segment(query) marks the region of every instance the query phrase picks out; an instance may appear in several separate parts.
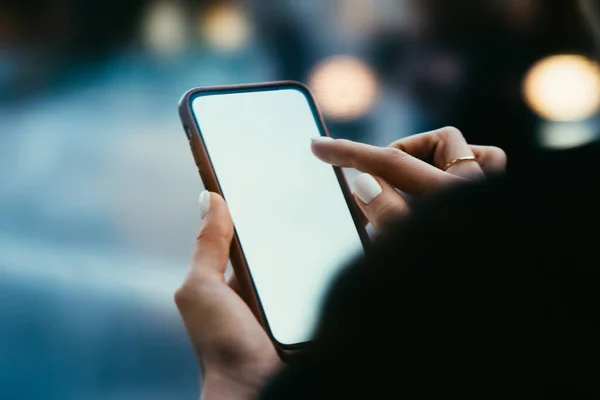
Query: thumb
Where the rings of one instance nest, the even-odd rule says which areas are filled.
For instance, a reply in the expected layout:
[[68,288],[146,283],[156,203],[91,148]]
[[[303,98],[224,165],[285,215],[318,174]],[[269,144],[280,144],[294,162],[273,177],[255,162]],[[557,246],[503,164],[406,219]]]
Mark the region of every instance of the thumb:
[[201,215],[201,224],[200,231],[197,237],[191,270],[191,275],[216,275],[223,279],[229,257],[229,250],[234,230],[230,214],[223,198],[216,193],[204,191],[200,194],[199,200]]

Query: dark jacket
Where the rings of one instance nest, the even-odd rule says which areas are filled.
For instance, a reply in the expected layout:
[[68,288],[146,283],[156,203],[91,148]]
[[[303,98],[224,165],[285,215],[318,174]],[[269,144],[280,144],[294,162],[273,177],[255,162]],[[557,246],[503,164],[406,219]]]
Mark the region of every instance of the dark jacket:
[[399,221],[376,242],[372,252],[349,267],[333,285],[322,314],[314,345],[303,357],[293,361],[273,380],[262,399],[346,399],[350,398],[501,399],[600,398],[600,328],[600,260],[600,145],[595,144],[567,151],[543,152],[532,155],[525,165],[513,166],[505,175],[440,194],[415,206],[413,214],[407,220]]

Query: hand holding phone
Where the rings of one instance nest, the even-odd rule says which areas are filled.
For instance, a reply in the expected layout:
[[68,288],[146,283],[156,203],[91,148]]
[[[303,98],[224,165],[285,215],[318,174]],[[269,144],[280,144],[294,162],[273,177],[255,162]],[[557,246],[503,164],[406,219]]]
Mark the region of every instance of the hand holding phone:
[[203,191],[199,199],[201,224],[189,270],[184,281],[173,297],[200,362],[202,378],[200,398],[258,399],[258,393],[281,366],[282,362],[271,340],[255,316],[239,295],[239,289],[234,280],[225,281],[225,277],[233,234],[233,225],[229,211],[222,197],[213,192]]
[[268,84],[200,89],[189,91],[180,102],[180,114],[199,171],[206,188],[223,196],[229,208],[235,229],[230,255],[233,268],[243,297],[265,329],[281,356],[300,350],[309,342],[318,317],[321,301],[332,279],[352,258],[361,253],[368,239],[341,171],[323,163],[313,156],[310,149],[311,137],[328,135],[312,96],[304,86],[293,82],[279,82]]

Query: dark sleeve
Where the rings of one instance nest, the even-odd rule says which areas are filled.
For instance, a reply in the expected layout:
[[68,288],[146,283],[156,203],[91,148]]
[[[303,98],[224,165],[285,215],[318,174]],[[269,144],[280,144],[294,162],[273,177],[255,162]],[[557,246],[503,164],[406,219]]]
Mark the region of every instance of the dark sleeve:
[[[523,201],[520,185],[501,181],[493,181],[458,189],[418,206],[410,218],[399,222],[380,238],[369,255],[354,262],[336,281],[332,287],[321,316],[314,344],[303,358],[293,361],[270,383],[261,399],[401,398],[433,398],[453,392],[462,398],[481,398],[491,394],[513,398],[539,398],[547,390],[559,393],[563,386],[567,353],[558,345],[567,338],[556,328],[565,324],[564,291],[573,289],[572,275],[579,269],[573,265],[569,274],[560,269],[562,253],[557,243],[570,247],[568,242],[556,240],[551,232],[564,222],[548,218],[548,213],[566,200],[558,195],[543,205],[533,200]],[[599,300],[591,284],[585,291],[591,295],[584,302]],[[592,331],[576,330],[569,334],[584,336]],[[596,284],[598,278],[592,273],[585,276]],[[589,311],[584,316],[598,315],[597,310]],[[556,252],[548,252],[555,245]]]

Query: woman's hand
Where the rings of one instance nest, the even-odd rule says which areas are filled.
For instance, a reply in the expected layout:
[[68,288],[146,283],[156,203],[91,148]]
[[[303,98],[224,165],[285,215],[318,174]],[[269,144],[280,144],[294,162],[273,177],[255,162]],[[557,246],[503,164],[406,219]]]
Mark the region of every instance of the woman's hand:
[[[425,196],[447,187],[471,180],[483,178],[486,174],[502,172],[506,165],[506,156],[503,150],[496,147],[468,145],[462,133],[457,128],[447,127],[438,130],[412,136],[399,140],[384,148],[359,143],[346,140],[314,140],[312,144],[313,153],[323,161],[336,166],[356,169],[363,172],[354,182],[354,192],[357,203],[374,227],[379,230],[393,218],[407,213],[409,209],[406,201],[396,189],[413,196]],[[454,163],[453,161],[474,156],[475,160],[466,160]]]
[[[233,225],[224,200],[215,193],[203,192],[200,198],[202,221],[195,252],[187,278],[175,295],[175,300],[201,364],[203,374],[202,399],[247,399],[255,397],[281,364],[274,347],[264,330],[237,292],[235,282],[225,282],[225,274],[233,232]],[[364,172],[355,182],[355,194],[358,203],[369,220],[379,230],[390,218],[408,212],[408,205],[396,189],[411,195],[423,196],[451,185],[483,177],[488,173],[504,170],[507,158],[502,150],[491,147],[469,146],[459,131],[453,128],[443,129],[402,139],[385,148],[376,147],[344,140],[314,141],[312,150],[321,160],[337,166],[354,168]],[[457,158],[475,156],[477,160],[456,163],[445,171],[444,167]]]
[[264,330],[248,307],[237,293],[235,282],[226,282],[224,275],[228,263],[230,245],[234,231],[232,221],[224,200],[215,193],[203,192],[200,197],[202,221],[190,270],[185,281],[175,294],[175,300],[195,350],[200,361],[203,374],[202,399],[246,399],[255,398],[259,392],[280,365],[280,360],[273,345]]

